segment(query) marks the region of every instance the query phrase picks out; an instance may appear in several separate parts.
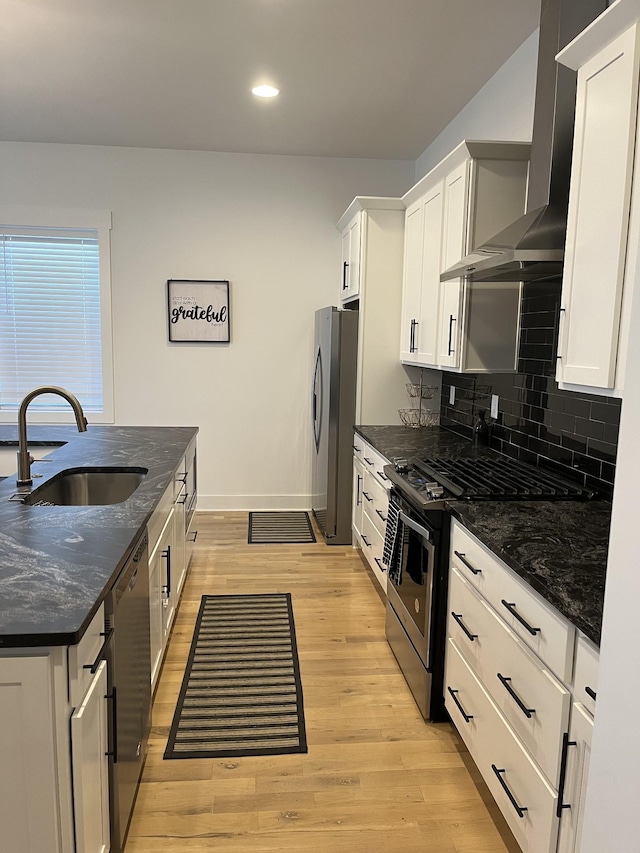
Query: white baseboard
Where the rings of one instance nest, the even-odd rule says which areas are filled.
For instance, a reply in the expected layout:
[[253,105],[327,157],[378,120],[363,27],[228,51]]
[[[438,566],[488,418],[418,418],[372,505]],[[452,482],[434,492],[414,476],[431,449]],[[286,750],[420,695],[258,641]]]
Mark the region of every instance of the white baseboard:
[[311,495],[204,495],[198,494],[197,505],[197,511],[269,511],[273,510],[286,511],[297,511],[304,510],[309,511],[311,506]]

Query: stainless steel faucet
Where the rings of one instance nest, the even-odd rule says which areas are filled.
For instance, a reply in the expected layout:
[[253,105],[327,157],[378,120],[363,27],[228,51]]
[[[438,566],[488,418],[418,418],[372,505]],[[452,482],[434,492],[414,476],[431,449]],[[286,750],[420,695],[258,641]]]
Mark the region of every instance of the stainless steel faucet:
[[27,409],[30,403],[35,397],[45,394],[55,394],[68,401],[74,411],[78,432],[84,432],[87,428],[87,422],[81,405],[75,396],[61,387],[53,386],[41,386],[28,393],[21,402],[18,415],[19,449],[17,454],[18,464],[17,486],[31,485],[32,481],[30,469],[31,464],[34,460],[27,448],[27,432],[26,419]]

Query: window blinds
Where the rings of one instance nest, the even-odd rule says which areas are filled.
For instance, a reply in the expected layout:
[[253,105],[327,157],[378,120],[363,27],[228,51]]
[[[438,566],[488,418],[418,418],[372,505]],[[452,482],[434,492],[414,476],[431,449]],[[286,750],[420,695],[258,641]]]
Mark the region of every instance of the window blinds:
[[[86,412],[101,412],[103,408],[99,254],[97,230],[25,229],[0,228],[0,409],[9,411],[17,409],[24,395],[34,388],[44,384],[61,386],[75,394]],[[34,399],[29,408],[51,411],[66,409],[67,403],[56,396],[48,395]]]

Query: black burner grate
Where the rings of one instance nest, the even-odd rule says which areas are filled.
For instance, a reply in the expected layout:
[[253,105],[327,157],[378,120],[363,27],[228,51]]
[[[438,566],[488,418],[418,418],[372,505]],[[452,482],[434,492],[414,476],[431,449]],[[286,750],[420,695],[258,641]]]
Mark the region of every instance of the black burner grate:
[[586,499],[593,497],[593,493],[550,472],[518,461],[505,458],[470,458],[469,457],[412,460],[414,466],[424,475],[441,485],[456,497],[474,500],[482,499],[493,500],[535,500]]

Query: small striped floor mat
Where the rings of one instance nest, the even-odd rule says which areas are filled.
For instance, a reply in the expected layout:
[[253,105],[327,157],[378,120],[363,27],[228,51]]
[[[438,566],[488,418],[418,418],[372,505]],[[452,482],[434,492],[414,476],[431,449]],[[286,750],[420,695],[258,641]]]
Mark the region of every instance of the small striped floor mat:
[[189,657],[164,756],[165,759],[306,753],[307,749],[303,704],[291,598],[289,593],[274,594],[203,596],[195,628]]
[[277,544],[300,543],[314,543],[316,540],[308,513],[303,511],[296,511],[292,512],[249,512],[248,544]]

